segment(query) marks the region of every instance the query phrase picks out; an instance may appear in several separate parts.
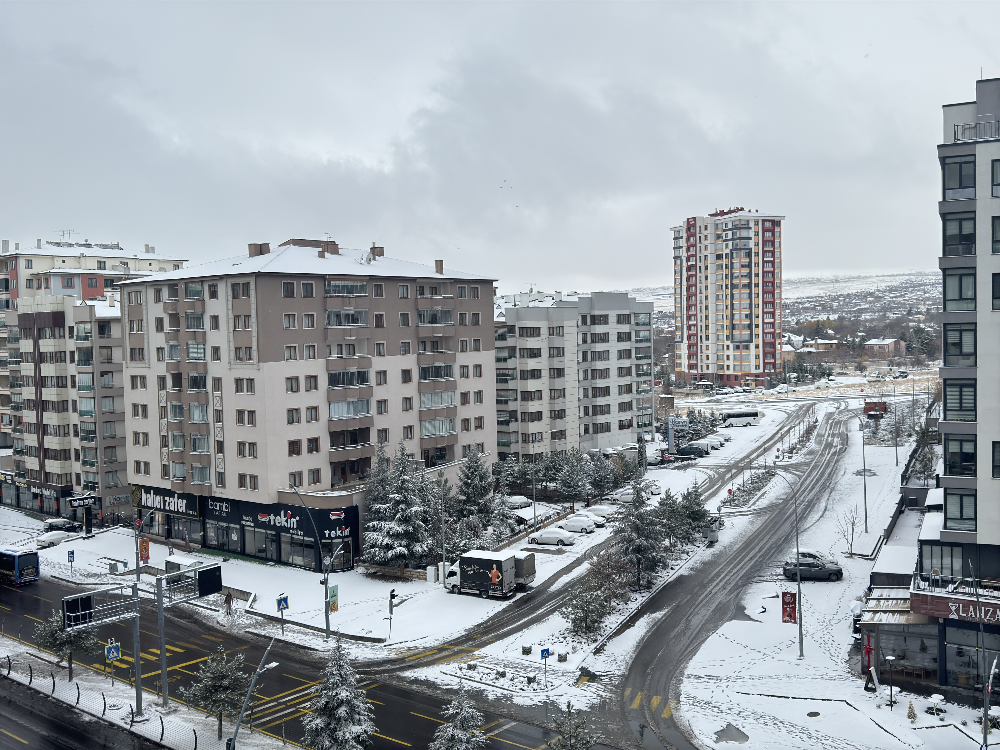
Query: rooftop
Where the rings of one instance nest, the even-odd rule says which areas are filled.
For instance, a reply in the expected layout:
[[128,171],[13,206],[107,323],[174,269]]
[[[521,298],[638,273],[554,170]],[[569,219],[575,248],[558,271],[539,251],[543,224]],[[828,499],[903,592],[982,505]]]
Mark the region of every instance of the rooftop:
[[443,274],[436,274],[434,266],[382,256],[374,258],[368,250],[340,249],[339,254],[325,254],[321,258],[316,248],[289,245],[271,249],[268,253],[251,257],[245,255],[194,265],[175,271],[158,273],[146,278],[127,281],[122,284],[142,283],[254,274],[355,276],[434,279],[432,278],[496,281],[488,276],[445,268]]
[[130,259],[135,258],[148,261],[187,261],[186,258],[154,252],[140,251],[121,247],[119,243],[105,243],[49,241],[42,242],[41,247],[37,247],[38,241],[29,243],[16,243],[4,239],[6,249],[3,254],[10,255],[49,256],[66,257],[113,257]]

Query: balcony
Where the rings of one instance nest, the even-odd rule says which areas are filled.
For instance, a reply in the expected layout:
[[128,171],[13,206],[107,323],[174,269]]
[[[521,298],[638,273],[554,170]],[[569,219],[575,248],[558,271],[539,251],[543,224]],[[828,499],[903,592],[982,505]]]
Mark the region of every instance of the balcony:
[[985,140],[1000,138],[1000,120],[973,123],[954,124],[954,142]]
[[943,252],[944,257],[951,257],[972,256],[976,256],[976,246],[974,242],[970,243],[963,243],[948,245],[944,245]]
[[81,484],[84,491],[99,491],[100,487],[99,486],[99,482],[86,482],[86,481]]
[[96,432],[81,432],[80,437],[81,442],[90,443],[96,443]]

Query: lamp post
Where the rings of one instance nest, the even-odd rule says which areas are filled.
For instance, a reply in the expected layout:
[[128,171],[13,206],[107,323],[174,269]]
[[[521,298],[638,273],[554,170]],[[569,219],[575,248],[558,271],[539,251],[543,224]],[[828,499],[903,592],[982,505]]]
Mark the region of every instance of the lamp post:
[[799,540],[799,526],[797,497],[796,490],[784,474],[776,470],[775,475],[783,479],[788,486],[791,492],[793,500],[795,527],[796,561],[797,607],[799,654],[798,659],[804,659],[803,615],[801,581],[801,566]]
[[894,702],[893,699],[892,669],[893,663],[896,657],[892,655],[888,655],[884,657],[889,664],[889,687],[890,691],[889,702],[890,710],[892,710]]
[[865,421],[863,417],[859,415],[859,429],[861,433],[862,452],[863,464],[863,493],[864,515],[864,530],[867,535],[869,530],[868,523],[867,492],[867,477],[864,427]]
[[240,728],[248,704],[259,676],[264,672],[279,665],[277,662],[272,662],[265,665],[266,659],[273,644],[273,637],[264,653],[257,669],[252,679],[234,730],[233,736],[227,740],[226,746],[226,750],[235,750],[236,746],[236,738]]
[[[315,533],[316,545],[319,546],[323,570],[324,601],[325,629],[325,635],[324,640],[328,641],[330,637],[329,588],[328,584],[330,563],[331,561],[330,557],[324,557],[319,532],[309,508],[295,486],[290,483],[289,486],[292,489],[304,508],[307,516],[310,520]],[[234,735],[234,745],[235,743],[235,733]]]

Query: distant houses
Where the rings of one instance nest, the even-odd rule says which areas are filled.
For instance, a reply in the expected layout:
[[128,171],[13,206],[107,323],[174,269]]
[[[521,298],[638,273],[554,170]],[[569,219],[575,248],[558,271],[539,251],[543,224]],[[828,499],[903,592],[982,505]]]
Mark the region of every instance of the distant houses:
[[875,339],[867,341],[863,345],[863,350],[866,355],[874,359],[886,359],[906,356],[906,346],[905,342],[899,339]]

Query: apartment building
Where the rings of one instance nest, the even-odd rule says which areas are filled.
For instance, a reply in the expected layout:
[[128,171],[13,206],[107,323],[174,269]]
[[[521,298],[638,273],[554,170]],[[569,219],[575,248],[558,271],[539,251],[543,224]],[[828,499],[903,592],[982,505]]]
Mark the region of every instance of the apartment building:
[[0,495],[4,504],[52,515],[70,516],[80,514],[66,501],[74,495],[89,495],[100,499],[94,504],[99,513],[128,513],[131,501],[125,483],[124,411],[121,348],[122,339],[121,308],[113,291],[103,298],[84,301],[72,296],[28,296],[21,300],[14,325],[10,324],[15,313],[8,311],[9,343],[19,345],[9,361],[9,413],[13,421],[4,427],[13,435],[13,474],[4,473]]
[[741,207],[687,218],[683,224],[673,228],[675,335],[675,379],[680,384],[707,381],[731,385],[747,383],[762,385],[780,369],[778,352],[781,330],[782,216],[764,214]]
[[910,595],[912,611],[938,623],[938,679],[941,685],[958,686],[980,683],[987,669],[980,658],[969,659],[961,649],[977,654],[1000,651],[1000,598],[991,582],[1000,579],[1000,395],[1000,343],[995,335],[1000,307],[1000,79],[976,81],[976,100],[943,107],[943,142],[937,147],[943,183],[939,207],[942,249],[939,263],[943,278],[943,366],[940,371],[944,393],[942,418],[938,425],[944,451],[943,472],[936,483],[943,492],[944,513],[926,513],[919,539],[920,553]]
[[652,384],[652,302],[640,302],[625,293],[594,293],[589,295],[531,292],[496,299],[498,457],[532,461],[547,452],[565,451],[573,446],[583,450],[607,449],[636,441],[641,433],[647,441],[653,437]]
[[[491,319],[493,279],[465,273],[385,257],[380,246],[367,251],[343,250],[333,241],[291,239],[272,250],[268,243],[250,244],[248,255],[124,282],[128,333],[126,375],[147,387],[128,390],[129,475],[134,501],[153,512],[155,533],[237,553],[311,568],[319,566],[320,555],[334,558],[334,567],[349,567],[359,550],[363,478],[369,469],[378,442],[389,443],[390,454],[399,441],[428,468],[454,468],[474,446],[491,453],[496,444],[494,354]],[[291,486],[305,499],[304,508]]]
[[23,301],[29,298],[62,296],[79,301],[101,299],[123,280],[182,268],[185,260],[157,254],[154,246],[146,245],[142,252],[132,251],[115,243],[52,241],[37,240],[31,245],[5,239],[0,242],[0,447],[11,447],[13,438],[11,430],[14,414],[10,411],[11,395],[9,362],[18,360],[17,333],[8,338],[8,332],[18,328],[17,314]]

